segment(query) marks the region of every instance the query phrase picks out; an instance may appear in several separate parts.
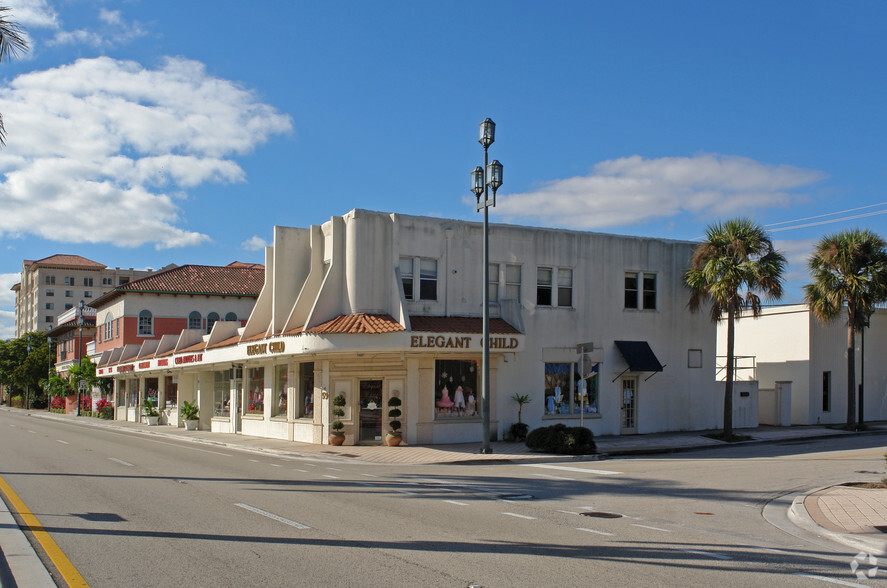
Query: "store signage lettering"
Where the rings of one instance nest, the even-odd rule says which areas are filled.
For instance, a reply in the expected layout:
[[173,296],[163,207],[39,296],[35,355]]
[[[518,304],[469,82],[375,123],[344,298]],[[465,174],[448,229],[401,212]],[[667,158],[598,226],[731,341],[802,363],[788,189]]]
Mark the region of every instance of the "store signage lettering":
[[249,356],[266,354],[267,353],[283,353],[285,350],[285,343],[281,341],[276,342],[247,345],[247,353]]
[[202,361],[203,353],[194,354],[177,357],[175,359],[175,364],[177,365],[198,362]]
[[[472,345],[472,338],[468,336],[459,337],[412,335],[410,342],[410,347],[415,348],[430,348],[461,349],[470,348]],[[514,337],[490,337],[490,349],[516,349],[518,346],[518,339]],[[482,339],[478,339],[476,346],[482,348]]]
[[146,362],[141,362],[138,364],[138,368],[141,369],[145,369],[150,368],[150,361],[144,361]]
[[117,366],[117,369],[118,373],[121,372],[130,372],[134,371],[135,367],[132,363],[127,365]]
[[168,366],[168,359],[161,359],[157,361],[158,368],[159,367],[164,367]]

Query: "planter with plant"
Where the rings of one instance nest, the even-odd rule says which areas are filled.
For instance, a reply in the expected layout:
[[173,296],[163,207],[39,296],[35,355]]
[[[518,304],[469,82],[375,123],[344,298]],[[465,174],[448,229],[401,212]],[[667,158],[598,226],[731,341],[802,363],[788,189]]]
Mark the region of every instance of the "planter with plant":
[[401,410],[398,408],[402,403],[399,397],[391,396],[387,403],[389,408],[388,417],[392,419],[389,423],[390,430],[386,436],[386,442],[388,446],[398,446],[402,441],[402,435],[400,429],[402,424],[399,419],[402,414]]
[[345,414],[344,408],[347,404],[344,395],[340,394],[333,397],[333,405],[332,414],[335,418],[330,427],[332,431],[329,436],[329,444],[339,446],[344,443],[345,437],[343,432],[344,426],[341,419]]
[[179,415],[183,422],[185,430],[197,430],[199,422],[198,418],[199,412],[199,408],[197,404],[193,404],[188,401],[184,401],[180,410]]
[[523,406],[530,403],[531,399],[530,394],[520,394],[516,393],[511,397],[518,405],[518,422],[511,425],[510,432],[511,438],[515,441],[521,442],[526,440],[528,432],[528,425],[522,422],[522,410]]
[[143,414],[148,425],[158,425],[159,423],[160,414],[153,402],[148,398],[146,398],[142,406]]

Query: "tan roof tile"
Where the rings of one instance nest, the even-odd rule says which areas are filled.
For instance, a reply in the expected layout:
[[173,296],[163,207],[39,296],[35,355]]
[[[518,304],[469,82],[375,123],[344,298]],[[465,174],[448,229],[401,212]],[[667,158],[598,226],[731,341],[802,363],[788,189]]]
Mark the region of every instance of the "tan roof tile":
[[386,314],[359,314],[342,315],[306,331],[313,334],[379,334],[404,331],[404,327],[392,317]]
[[99,269],[107,267],[106,265],[93,261],[78,255],[57,254],[33,262],[32,265],[47,266],[77,267]]

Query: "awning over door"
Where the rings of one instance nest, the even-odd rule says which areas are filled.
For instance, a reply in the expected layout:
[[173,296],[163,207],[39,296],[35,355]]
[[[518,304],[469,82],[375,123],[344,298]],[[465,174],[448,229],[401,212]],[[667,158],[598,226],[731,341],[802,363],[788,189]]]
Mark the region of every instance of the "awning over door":
[[662,372],[664,366],[661,364],[649,345],[646,341],[615,341],[616,345],[629,367],[624,373],[629,371],[636,372]]

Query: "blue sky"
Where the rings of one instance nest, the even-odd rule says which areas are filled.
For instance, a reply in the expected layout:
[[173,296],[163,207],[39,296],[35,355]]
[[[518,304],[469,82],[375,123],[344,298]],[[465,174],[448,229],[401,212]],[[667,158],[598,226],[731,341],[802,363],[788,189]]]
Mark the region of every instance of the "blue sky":
[[29,53],[0,64],[0,109],[7,125],[7,147],[0,152],[0,337],[12,336],[14,298],[8,289],[17,281],[22,261],[62,253],[79,254],[112,267],[158,268],[169,263],[223,264],[236,260],[260,263],[274,224],[305,227],[357,208],[478,220],[468,188],[469,170],[483,162],[476,129],[485,116],[497,122],[497,140],[489,153],[504,164],[504,181],[492,221],[696,240],[712,222],[744,214],[767,226],[790,262],[785,301],[797,301],[807,277],[804,262],[817,238],[845,228],[865,227],[887,236],[884,62],[887,57],[887,5],[877,1],[815,0],[769,2],[305,2],[6,0],[33,44]]

